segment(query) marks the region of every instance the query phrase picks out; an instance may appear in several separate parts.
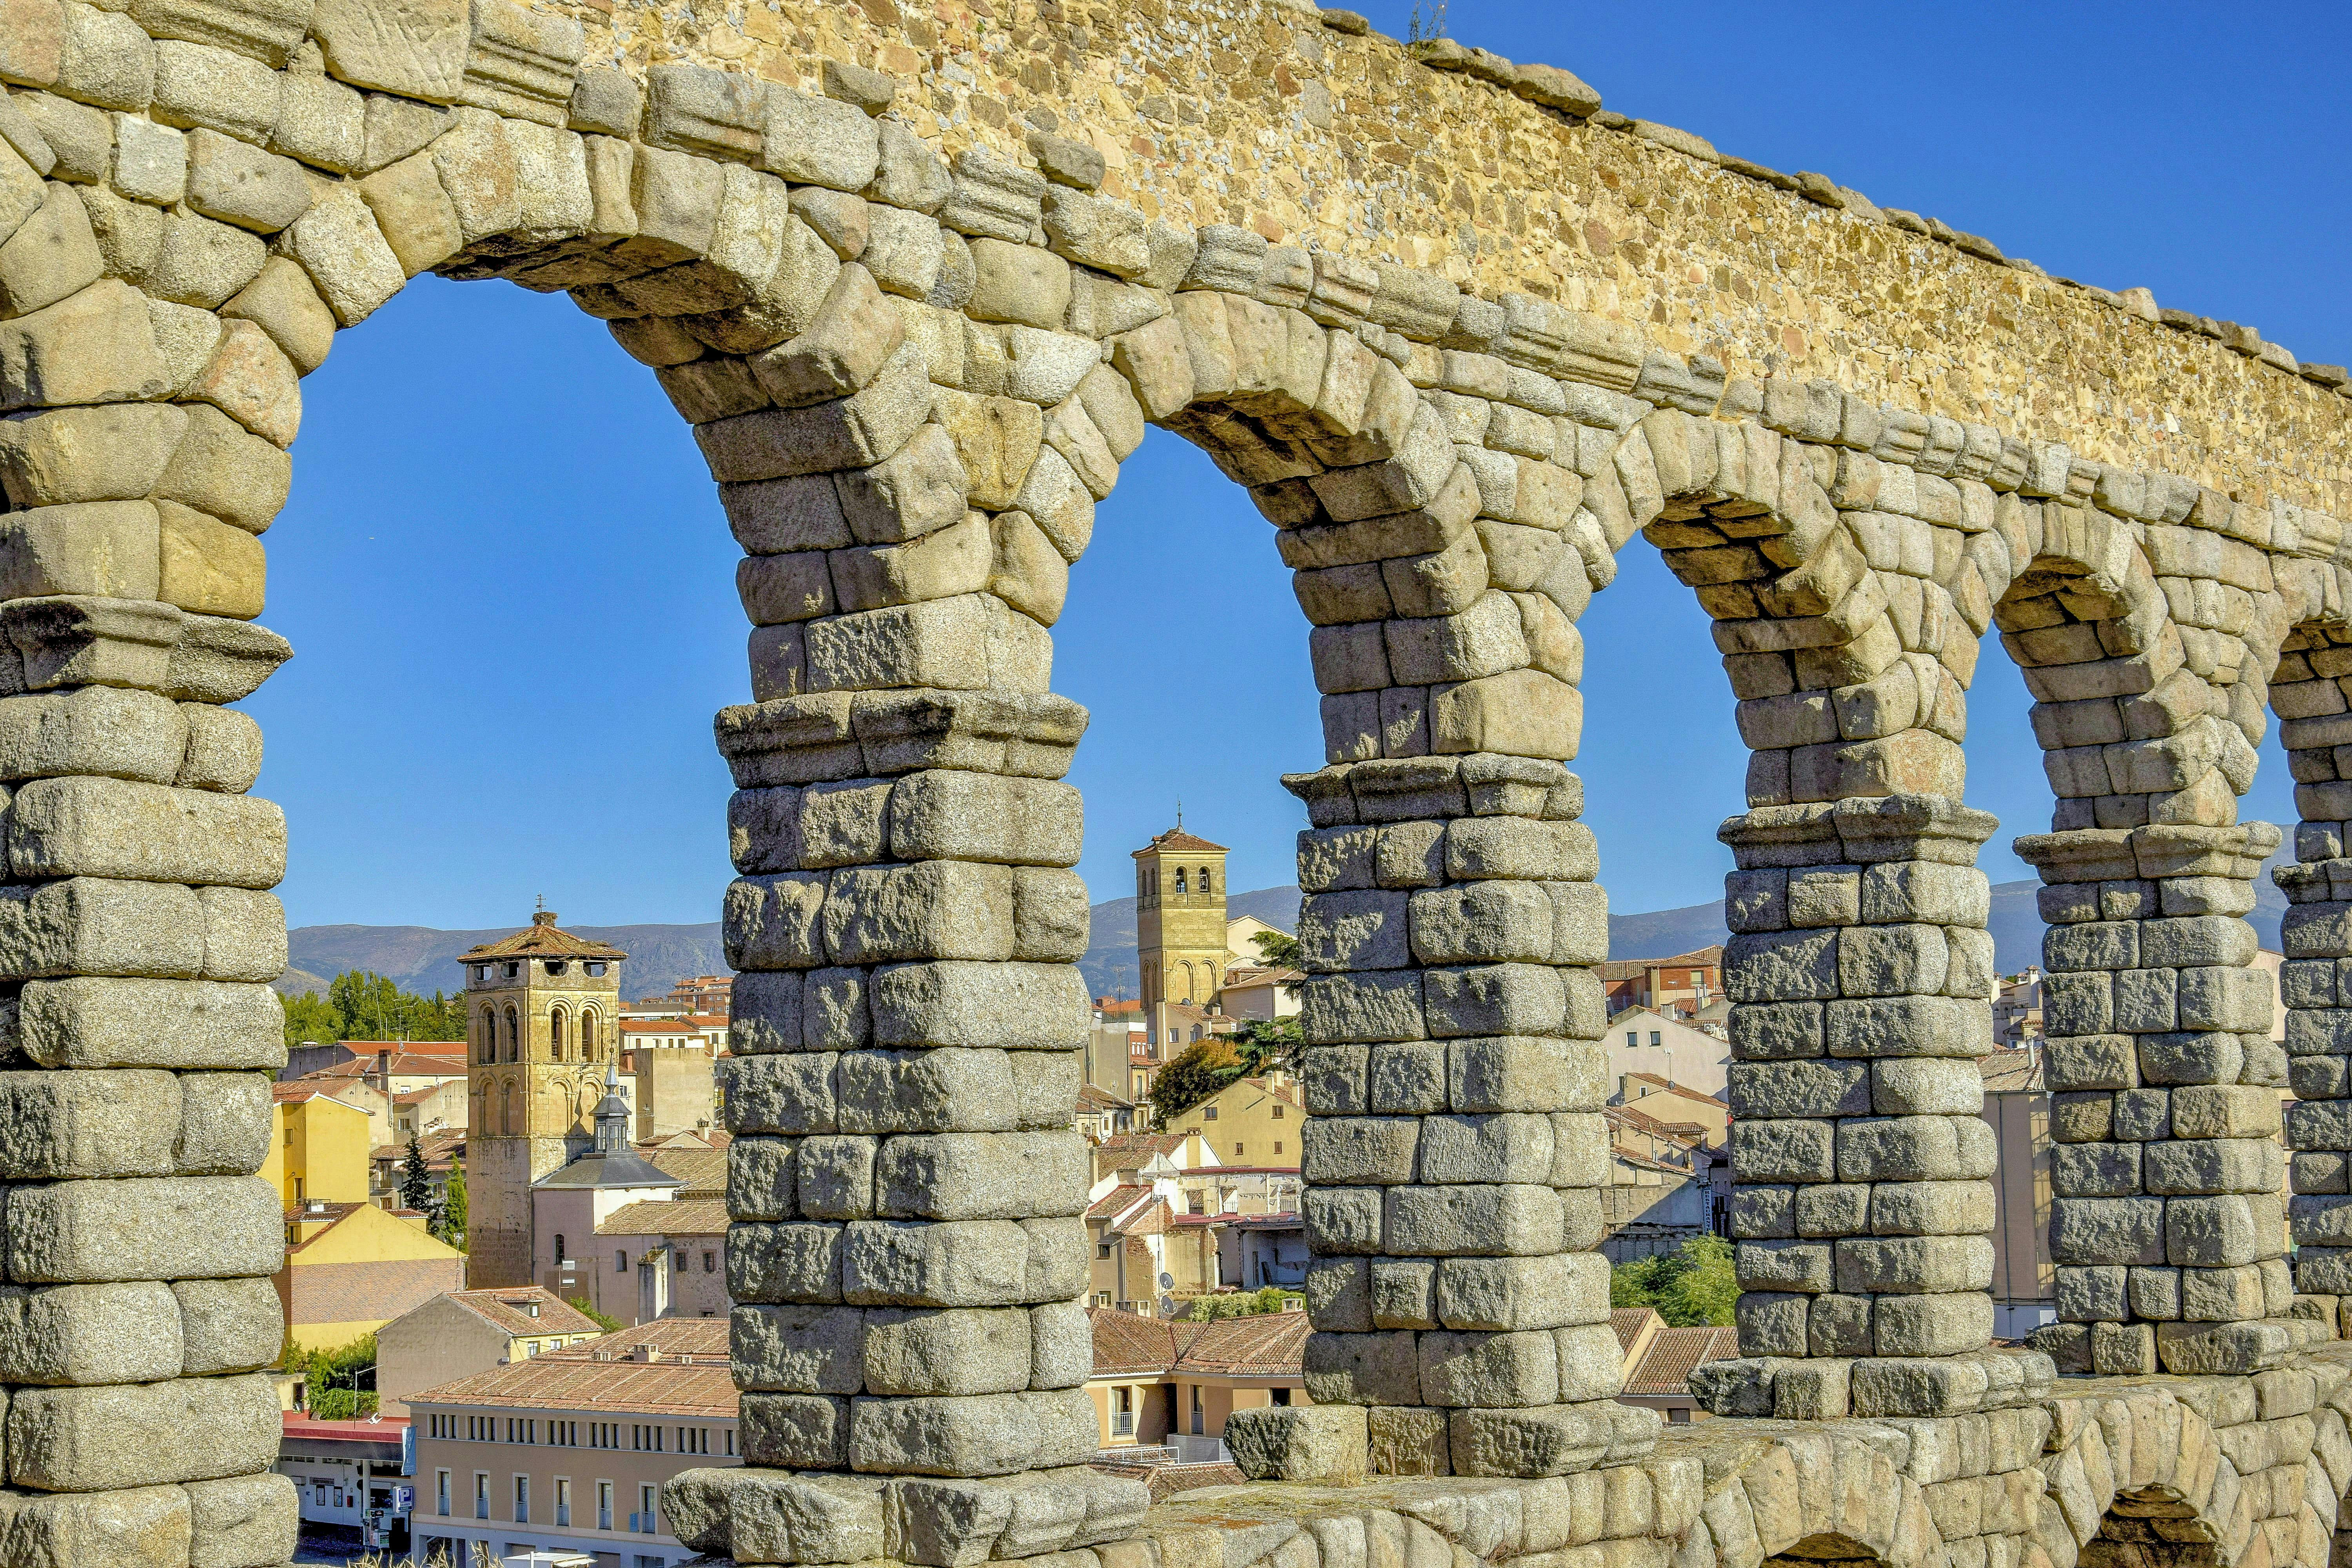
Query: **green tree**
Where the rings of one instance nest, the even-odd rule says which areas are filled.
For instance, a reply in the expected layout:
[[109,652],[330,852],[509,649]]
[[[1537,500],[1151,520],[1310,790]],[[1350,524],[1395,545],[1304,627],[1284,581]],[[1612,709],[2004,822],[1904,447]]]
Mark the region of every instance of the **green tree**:
[[[1261,963],[1270,967],[1295,970],[1303,970],[1299,941],[1295,935],[1275,931],[1253,933],[1251,940],[1258,949]],[[1297,989],[1297,984],[1285,986],[1286,993],[1295,994]]]
[[435,1205],[427,1170],[417,1135],[413,1134],[407,1142],[400,1193],[402,1206],[430,1215],[434,1213]]
[[331,1003],[314,993],[305,993],[299,995],[280,998],[285,1013],[285,1037],[289,1051],[306,1042],[332,1043],[343,1039],[341,1016]]
[[469,1218],[469,1204],[463,1159],[453,1159],[450,1174],[446,1187],[444,1199],[434,1232],[444,1243],[461,1252],[468,1251],[467,1232]]
[[300,1359],[306,1377],[306,1404],[310,1415],[321,1419],[355,1419],[377,1411],[379,1396],[373,1386],[377,1357],[376,1337],[370,1333],[341,1346],[310,1351]]
[[1305,1043],[1299,1018],[1294,1016],[1267,1020],[1248,1020],[1242,1024],[1233,1037],[1239,1066],[1234,1077],[1255,1077],[1276,1066],[1293,1072],[1298,1071]]
[[1153,1079],[1150,1096],[1158,1124],[1164,1129],[1174,1119],[1208,1100],[1241,1074],[1234,1045],[1225,1038],[1209,1038],[1192,1045],[1163,1065]]
[[1675,1252],[1658,1254],[1612,1268],[1612,1307],[1652,1307],[1671,1326],[1729,1325],[1734,1321],[1733,1307],[1738,1294],[1731,1244],[1719,1237],[1706,1236],[1687,1239]]
[[593,1321],[607,1333],[619,1331],[625,1325],[617,1318],[605,1314],[591,1305],[588,1298],[583,1295],[568,1299],[570,1305]]
[[403,991],[389,978],[365,971],[345,971],[331,981],[324,997],[314,992],[282,998],[289,1048],[307,1041],[323,1043],[360,1039],[388,1040],[456,1041],[467,1038],[467,1021],[462,998],[436,992],[430,998]]

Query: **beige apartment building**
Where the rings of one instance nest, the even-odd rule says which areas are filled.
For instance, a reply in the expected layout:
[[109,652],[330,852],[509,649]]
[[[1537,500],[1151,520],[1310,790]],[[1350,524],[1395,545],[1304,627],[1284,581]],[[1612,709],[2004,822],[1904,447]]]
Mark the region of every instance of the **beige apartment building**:
[[678,1319],[593,1340],[409,1395],[416,1452],[411,1538],[416,1563],[466,1568],[478,1552],[493,1561],[529,1551],[592,1553],[601,1568],[670,1568],[697,1555],[667,1531],[659,1500],[662,1485],[684,1468],[738,1464],[738,1394],[730,1373],[726,1319]]
[[388,1416],[406,1415],[406,1398],[412,1394],[597,1338],[604,1332],[594,1321],[543,1288],[528,1286],[489,1289],[453,1291],[437,1296],[383,1325],[377,1332],[377,1386],[382,1412]]
[[723,1197],[708,1195],[631,1202],[597,1225],[593,1245],[581,1259],[592,1305],[610,1317],[638,1325],[667,1319],[727,1319],[731,1303],[727,1292],[725,1247],[729,1222]]

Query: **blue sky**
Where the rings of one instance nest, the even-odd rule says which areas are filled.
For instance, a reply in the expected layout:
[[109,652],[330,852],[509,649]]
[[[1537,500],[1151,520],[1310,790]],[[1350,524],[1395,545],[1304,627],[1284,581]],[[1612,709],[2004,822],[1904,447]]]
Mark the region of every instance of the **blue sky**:
[[[270,534],[270,625],[299,654],[247,706],[266,728],[269,758],[257,788],[289,812],[289,921],[469,927],[521,922],[540,894],[570,922],[709,921],[725,884],[725,772],[710,743],[709,714],[747,696],[732,543],[689,436],[646,372],[562,297],[425,278],[337,348],[308,383],[293,499]],[[2352,184],[2340,153],[2352,142],[2352,23],[2339,6],[1685,5],[1665,8],[1454,0],[1447,31],[1466,43],[1575,69],[1622,112],[1681,125],[1767,165],[1820,170],[1882,202],[1933,215],[2062,273],[2255,326],[2308,360],[2352,362]],[[1086,877],[1098,900],[1129,891],[1128,851],[1173,819],[1232,847],[1233,887],[1286,883],[1300,810],[1275,780],[1321,757],[1304,627],[1264,521],[1198,452],[1154,431],[1106,504],[1057,632],[1056,687],[1095,715],[1072,777],[1089,802]],[[1702,613],[1638,540],[1582,623],[1590,652],[1582,773],[1614,906],[1627,911],[1711,900],[1728,862],[1712,829],[1740,805],[1745,757]],[[2049,805],[2021,680],[1994,644],[1971,693],[1970,800],[2004,820],[1983,861],[1997,880],[2025,874],[2006,841],[2046,826]],[[2273,739],[2244,816],[2292,822],[2291,785]],[[1402,36],[1408,5],[1364,5],[1381,29]]]

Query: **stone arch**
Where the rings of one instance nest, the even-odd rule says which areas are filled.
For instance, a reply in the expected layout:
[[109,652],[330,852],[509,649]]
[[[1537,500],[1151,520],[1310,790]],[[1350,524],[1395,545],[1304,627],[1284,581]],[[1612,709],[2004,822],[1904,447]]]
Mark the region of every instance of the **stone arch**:
[[[1710,1505],[1701,1510],[1709,1524],[1694,1532],[1714,1534],[1714,1556],[1719,1562],[1761,1559],[1789,1568],[1803,1564],[1874,1564],[1878,1568],[1923,1568],[1944,1560],[1943,1542],[1916,1481],[1884,1453],[1834,1427],[1811,1430],[1792,1426],[1766,1438],[1752,1439],[1753,1456],[1727,1477],[1721,1488],[1709,1481]],[[1754,1548],[1743,1552],[1727,1531],[1711,1528],[1717,1519],[1728,1525],[1741,1510],[1726,1508],[1719,1492],[1736,1488],[1745,1496],[1747,1523],[1754,1534]]]
[[[2273,874],[2292,905],[2282,921],[2281,999],[2287,1008],[2288,1082],[2299,1102],[2287,1109],[2285,1123],[2293,1190],[2289,1211],[2297,1290],[2326,1300],[2352,1293],[2352,1230],[2347,1230],[2347,1169],[2352,1166],[2352,1125],[2346,1117],[2352,1033],[2336,973],[2339,960],[2352,956],[2352,933],[2346,917],[2352,887],[2338,887],[2333,873],[2346,866],[2347,818],[2352,818],[2352,789],[2338,761],[2347,722],[2347,674],[2352,674],[2352,616],[2347,610],[2347,572],[2333,563],[2298,560],[2275,568],[2282,618],[2290,626],[2269,679],[2268,694],[2295,784],[2297,816],[2291,859]],[[2329,1312],[2325,1325],[2331,1336],[2341,1331],[2336,1313]]]
[[2110,469],[2096,483],[2016,508],[2008,535],[2018,573],[1996,599],[1994,618],[2035,700],[2032,721],[2057,803],[2050,833],[2020,837],[2016,851],[2041,871],[2044,943],[2045,1082],[2063,1096],[2053,1114],[2052,1241],[2061,1321],[2038,1335],[2069,1369],[2119,1372],[2252,1370],[2284,1352],[2288,1334],[2259,1321],[2284,1317],[2293,1290],[2280,1239],[2277,1088],[2287,1081],[2287,1058],[2270,1041],[2271,983],[2255,963],[2252,878],[2279,837],[2269,824],[2238,822],[2237,799],[2252,783],[2278,605],[2266,560],[2213,528],[2216,500],[2149,475],[2136,494]]
[[2143,1388],[2116,1396],[2057,1406],[2060,1422],[2075,1424],[2071,1435],[2041,1463],[2042,1494],[2038,1502],[2034,1535],[2059,1563],[2072,1546],[2076,1563],[2098,1568],[2197,1568],[2238,1561],[2255,1523],[2238,1505],[2241,1479],[2205,1417],[2162,1388]]
[[560,1061],[563,1059],[565,1046],[564,1032],[568,1011],[564,1006],[559,1004],[550,1009],[549,1018],[551,1059]]

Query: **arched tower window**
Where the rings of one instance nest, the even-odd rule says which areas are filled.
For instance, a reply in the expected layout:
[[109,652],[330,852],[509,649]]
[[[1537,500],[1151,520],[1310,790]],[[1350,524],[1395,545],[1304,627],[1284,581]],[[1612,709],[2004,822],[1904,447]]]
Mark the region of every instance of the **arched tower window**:
[[478,1060],[486,1065],[495,1061],[497,1039],[497,1018],[494,1010],[486,1007],[480,1016],[480,1027],[478,1046]]
[[520,1034],[517,1011],[510,1005],[506,1011],[506,1041],[504,1059],[509,1063],[519,1060]]
[[563,1059],[565,1012],[560,1005],[552,1010],[550,1016],[551,1059],[560,1060]]
[[1209,868],[1202,867],[1197,871],[1197,891],[1205,894],[1212,891],[1211,872]]
[[553,1256],[556,1266],[560,1268],[567,1255],[565,1246],[566,1238],[562,1233],[556,1233],[553,1238]]
[[1187,892],[1187,874],[1185,868],[1179,867],[1176,871],[1174,888],[1174,892],[1181,896]]
[[581,1058],[584,1060],[595,1060],[598,1046],[598,1015],[593,1008],[584,1008],[579,1017],[579,1043]]
[[523,1120],[521,1101],[517,1086],[511,1080],[505,1085],[503,1127],[507,1135],[519,1135],[523,1130]]

